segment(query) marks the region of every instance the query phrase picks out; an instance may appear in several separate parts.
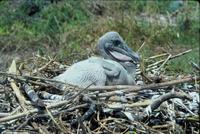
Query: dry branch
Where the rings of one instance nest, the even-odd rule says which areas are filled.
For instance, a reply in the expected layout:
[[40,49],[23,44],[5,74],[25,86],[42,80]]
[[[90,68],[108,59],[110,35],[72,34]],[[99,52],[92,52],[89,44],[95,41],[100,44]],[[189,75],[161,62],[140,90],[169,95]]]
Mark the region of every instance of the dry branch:
[[26,79],[27,81],[31,79],[32,80],[38,80],[45,81],[54,82],[62,84],[67,84],[65,83],[51,79],[40,77],[34,76],[22,75],[24,76],[21,75],[13,74],[5,72],[0,71],[0,75],[3,75],[8,77],[12,77],[14,79]]
[[197,63],[191,62],[192,67],[198,71],[200,71],[200,67],[196,64]]
[[52,59],[50,61],[40,68],[34,71],[33,74],[35,74],[44,70],[52,63],[55,61]]
[[[12,120],[19,118],[21,118],[27,116],[27,115],[35,113],[40,112],[40,110],[36,108],[35,109],[29,110],[22,113],[17,114],[13,115],[10,115],[6,117],[2,118],[0,118],[0,123]],[[57,103],[51,104],[47,106],[46,105],[46,109],[52,109],[57,107],[61,107],[61,106],[65,105],[69,106],[72,101],[77,97],[84,91],[88,89],[86,87],[85,89],[80,91],[76,94],[71,97],[67,100],[61,101]]]
[[[124,92],[124,93],[135,92],[148,89],[154,89],[163,88],[163,87],[175,85],[187,82],[199,81],[200,79],[200,77],[189,77],[187,78],[186,78],[175,80],[170,81],[161,83],[157,83],[141,86],[134,85],[134,86],[127,85],[123,85],[109,86],[100,86],[90,87],[89,86],[88,91],[101,91],[99,92],[106,91],[111,91],[116,90],[114,91],[118,90]],[[105,94],[109,94],[111,92],[108,92]]]
[[187,94],[183,92],[180,92],[172,91],[168,93],[167,93],[163,95],[162,95],[158,98],[153,101],[152,102],[146,109],[146,112],[148,112],[148,115],[150,113],[159,107],[164,101],[174,98],[186,99],[191,101],[192,100],[191,96],[190,96]]
[[149,57],[150,58],[144,59],[144,60],[148,62],[150,59],[153,59],[162,57],[168,55],[168,53],[165,53],[161,54]]
[[[192,51],[192,49],[189,49],[189,50],[182,52],[178,54],[174,55],[169,58],[169,60],[179,57],[188,53]],[[159,61],[158,61],[147,66],[149,67],[147,69],[149,68],[157,65],[160,64],[166,60],[164,59]]]
[[[27,110],[25,105],[26,103],[26,99],[25,98],[20,91],[20,90],[16,83],[11,79],[8,80],[11,82],[11,86],[18,100],[24,111],[26,111]],[[10,73],[17,74],[17,71],[16,64],[15,60],[13,60],[8,72]]]

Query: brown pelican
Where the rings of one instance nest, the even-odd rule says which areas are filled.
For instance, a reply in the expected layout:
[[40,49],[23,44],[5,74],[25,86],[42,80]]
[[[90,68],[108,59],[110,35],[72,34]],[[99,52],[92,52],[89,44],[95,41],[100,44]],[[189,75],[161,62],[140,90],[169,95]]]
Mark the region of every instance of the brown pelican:
[[115,85],[134,85],[135,83],[135,78],[136,64],[139,62],[140,58],[138,54],[131,50],[119,34],[119,33],[115,32],[111,31],[113,32],[108,32],[101,37],[100,38],[96,47],[98,52],[101,57],[89,57],[91,58],[76,63],[71,66],[63,73],[53,78],[55,80],[67,83],[68,84],[75,85],[81,87],[94,86]]

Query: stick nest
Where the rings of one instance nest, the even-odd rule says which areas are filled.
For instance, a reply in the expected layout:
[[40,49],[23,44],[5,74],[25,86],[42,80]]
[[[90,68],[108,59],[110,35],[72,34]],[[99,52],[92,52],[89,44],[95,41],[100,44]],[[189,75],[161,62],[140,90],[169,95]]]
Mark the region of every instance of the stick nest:
[[13,61],[7,72],[0,72],[0,133],[7,133],[17,132],[22,133],[91,133],[140,133],[199,133],[199,76],[198,78],[199,68],[195,63],[191,63],[194,67],[194,73],[187,76],[180,75],[174,76],[168,76],[165,72],[165,67],[168,61],[191,51],[191,50],[176,55],[166,54],[162,54],[143,59],[143,63],[138,67],[136,80],[138,84],[134,86],[122,85],[95,87],[88,87],[83,89],[70,85],[66,85],[65,91],[59,91],[58,82],[51,79],[66,70],[68,66],[64,65],[49,57],[44,57],[36,55],[25,61]]

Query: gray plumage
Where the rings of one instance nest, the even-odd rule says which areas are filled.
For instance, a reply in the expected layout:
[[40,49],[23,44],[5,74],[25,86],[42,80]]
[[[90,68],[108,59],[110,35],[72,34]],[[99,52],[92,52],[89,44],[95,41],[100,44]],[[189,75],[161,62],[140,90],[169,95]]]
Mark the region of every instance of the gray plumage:
[[126,44],[120,35],[116,32],[108,32],[99,39],[97,46],[97,52],[103,57],[92,57],[74,64],[68,68],[65,72],[54,78],[52,79],[59,81],[67,83],[72,85],[76,85],[80,87],[94,86],[115,85],[131,85],[135,84],[135,76],[136,64],[139,60],[139,55],[131,50]]

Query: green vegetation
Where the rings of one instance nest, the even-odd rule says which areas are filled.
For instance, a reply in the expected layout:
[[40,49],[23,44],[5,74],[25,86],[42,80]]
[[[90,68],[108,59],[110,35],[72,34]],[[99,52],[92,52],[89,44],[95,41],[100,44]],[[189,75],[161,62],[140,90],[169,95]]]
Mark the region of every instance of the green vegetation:
[[[184,1],[182,5],[173,1],[120,1],[96,1],[48,0],[43,1],[39,0],[21,0],[19,1],[12,0],[8,1],[0,1],[0,52],[3,56],[4,53],[18,53],[23,56],[24,51],[30,52],[35,51],[35,52],[39,51],[48,55],[57,55],[59,60],[70,63],[74,60],[80,60],[91,54],[90,52],[94,50],[98,38],[104,33],[111,30],[118,31],[124,38],[129,45],[135,50],[137,50],[145,40],[146,44],[141,51],[141,55],[144,57],[152,56],[161,53],[164,51],[174,54],[189,49],[193,49],[192,53],[188,54],[170,62],[166,67],[166,70],[172,73],[189,73],[193,71],[189,63],[191,60],[197,63],[199,62],[199,9],[199,3],[195,1]],[[170,17],[173,13],[175,17]],[[175,13],[175,9],[179,10]],[[171,20],[173,24],[169,24]]]

